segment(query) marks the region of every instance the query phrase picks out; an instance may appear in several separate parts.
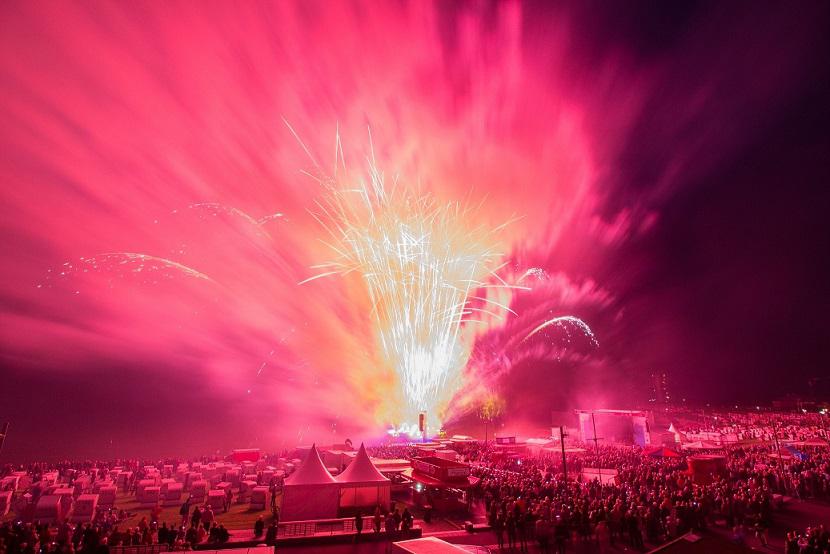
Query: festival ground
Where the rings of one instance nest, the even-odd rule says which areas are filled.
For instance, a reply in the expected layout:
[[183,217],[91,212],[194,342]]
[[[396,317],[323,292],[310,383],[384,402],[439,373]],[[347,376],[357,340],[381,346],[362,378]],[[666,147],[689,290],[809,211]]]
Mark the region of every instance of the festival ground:
[[[590,426],[571,429],[565,445],[552,436],[537,438],[500,435],[497,440],[482,441],[462,434],[427,442],[391,440],[356,450],[350,444],[297,448],[264,455],[257,449],[239,449],[228,455],[190,460],[110,460],[5,465],[0,473],[0,514],[0,540],[12,545],[11,554],[33,541],[49,546],[43,552],[62,554],[69,545],[96,554],[99,542],[124,550],[158,545],[177,550],[247,547],[267,542],[289,552],[385,552],[391,541],[422,536],[495,550],[510,551],[511,537],[518,548],[524,536],[530,552],[543,552],[545,543],[561,552],[648,551],[692,532],[728,543],[778,552],[804,552],[808,542],[830,547],[830,457],[826,409],[812,413],[757,410],[731,412],[669,412],[649,425],[651,444],[597,444],[591,441],[594,423],[604,437],[638,437],[636,430],[642,413],[618,410],[598,411]],[[114,508],[82,509],[105,492],[116,497]],[[231,505],[226,513],[214,493],[209,499],[183,502],[191,495],[201,499],[206,485]],[[268,496],[254,495],[271,491],[282,518],[275,526]],[[354,513],[364,515],[362,536],[356,538]],[[59,498],[57,514],[42,510]],[[204,519],[194,508],[212,505]],[[67,519],[87,522],[80,526],[63,523]],[[360,498],[352,489],[363,486]],[[180,493],[179,501],[167,497]]]
[[[799,502],[795,501],[788,504],[786,509],[777,514],[777,522],[770,532],[769,547],[763,547],[755,537],[747,537],[746,545],[754,550],[766,552],[785,552],[784,541],[787,530],[816,525],[830,521],[830,504],[822,501],[811,501]],[[388,543],[381,541],[343,544],[287,547],[280,547],[279,550],[297,554],[310,554],[318,552],[322,554],[379,554],[388,552]],[[491,531],[468,533],[462,530],[446,531],[433,530],[433,526],[425,525],[424,535],[436,536],[452,544],[484,546],[489,548],[494,552],[499,552],[495,534]],[[577,541],[570,542],[566,552],[577,554],[594,554],[620,552],[643,552],[623,543],[613,547],[600,547],[593,541],[583,542]],[[733,537],[731,531],[722,526],[708,528],[708,531],[731,541]],[[530,542],[527,550],[532,553],[542,553],[537,543]],[[459,522],[447,521],[445,525],[454,526]],[[660,545],[646,545],[655,548]],[[503,552],[511,552],[506,548]]]
[[[768,547],[764,548],[754,536],[746,536],[746,543],[750,548],[770,552],[784,552],[784,541],[787,530],[819,525],[830,521],[830,503],[818,500],[801,501],[787,497],[784,508],[776,513],[776,523],[770,530]],[[416,516],[416,525],[422,529],[424,536],[434,536],[454,544],[483,546],[498,552],[497,539],[494,532],[490,529],[469,533],[462,528],[466,520],[476,523],[483,523],[486,519],[483,505],[477,504],[473,507],[473,517],[452,516],[436,517],[429,523],[424,522],[418,509],[404,502],[397,502],[401,510],[407,505]],[[279,546],[278,550],[299,554],[309,554],[318,552],[326,554],[377,554],[389,552],[389,541],[372,539],[370,529],[362,540],[349,539],[339,544],[326,544]],[[249,511],[247,504],[233,504],[228,512],[216,515],[216,521],[224,525],[230,531],[231,539],[227,547],[232,547],[234,543],[248,543],[254,539],[253,528],[256,520],[261,514],[267,524],[273,520],[268,511]],[[140,508],[132,495],[119,493],[116,507],[132,515],[121,523],[122,528],[135,527],[143,517],[149,517],[149,509]],[[572,540],[568,546],[568,552],[579,554],[590,554],[604,552],[642,552],[622,542],[611,548],[601,548],[593,541]],[[159,520],[172,523],[180,520],[179,506],[164,507]],[[732,532],[722,524],[708,527],[709,531],[731,541],[734,537]],[[534,540],[528,544],[529,552],[542,552]],[[3,521],[12,519],[10,514]]]

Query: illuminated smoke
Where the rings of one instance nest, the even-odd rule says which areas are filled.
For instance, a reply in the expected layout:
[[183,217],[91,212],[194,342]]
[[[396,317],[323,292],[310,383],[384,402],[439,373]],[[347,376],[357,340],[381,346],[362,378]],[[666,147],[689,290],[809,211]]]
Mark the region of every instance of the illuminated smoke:
[[[402,411],[386,415],[393,423],[410,422],[421,412],[426,412],[432,425],[439,424],[446,405],[459,384],[458,377],[470,354],[461,339],[462,325],[476,322],[479,313],[495,314],[487,308],[470,304],[472,292],[482,288],[510,288],[505,284],[485,282],[502,256],[495,248],[494,236],[500,228],[470,227],[467,220],[470,210],[457,203],[442,204],[431,197],[395,183],[388,188],[381,172],[369,161],[368,180],[362,178],[355,187],[327,182],[328,194],[314,215],[328,233],[328,245],[336,255],[334,260],[313,266],[322,272],[303,282],[333,275],[359,275],[366,288],[376,341],[382,351],[382,361],[396,372],[405,406]],[[486,304],[496,303],[476,296]],[[496,309],[510,309],[499,304]]]

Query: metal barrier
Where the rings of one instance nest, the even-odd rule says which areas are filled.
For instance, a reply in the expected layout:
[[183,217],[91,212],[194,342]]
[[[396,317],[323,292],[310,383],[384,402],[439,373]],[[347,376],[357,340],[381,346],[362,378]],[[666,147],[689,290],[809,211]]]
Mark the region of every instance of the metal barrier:
[[[336,519],[314,520],[286,522],[281,522],[278,527],[277,538],[283,538],[302,537],[320,535],[351,534],[356,533],[355,524],[355,518],[338,518]],[[373,516],[363,516],[363,532],[372,532]]]
[[158,554],[162,552],[169,552],[169,544],[152,544],[150,545],[140,545],[118,546],[111,546],[109,550],[111,554]]
[[484,546],[476,545],[456,544],[455,546],[459,547],[468,552],[472,554],[492,554],[492,550],[489,548]]

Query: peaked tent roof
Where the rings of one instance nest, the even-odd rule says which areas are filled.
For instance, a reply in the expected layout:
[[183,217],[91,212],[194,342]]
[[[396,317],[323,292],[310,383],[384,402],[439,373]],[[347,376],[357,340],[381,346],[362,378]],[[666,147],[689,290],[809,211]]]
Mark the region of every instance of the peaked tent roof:
[[672,450],[664,447],[660,447],[648,452],[648,455],[652,457],[669,458],[676,458],[681,456]]
[[325,467],[314,444],[312,446],[306,458],[306,459],[300,467],[285,480],[285,485],[308,485],[331,484],[336,483],[336,481]]
[[353,461],[348,465],[344,471],[335,478],[339,483],[356,483],[379,482],[389,482],[389,479],[382,475],[372,462],[366,452],[364,445],[362,443]]

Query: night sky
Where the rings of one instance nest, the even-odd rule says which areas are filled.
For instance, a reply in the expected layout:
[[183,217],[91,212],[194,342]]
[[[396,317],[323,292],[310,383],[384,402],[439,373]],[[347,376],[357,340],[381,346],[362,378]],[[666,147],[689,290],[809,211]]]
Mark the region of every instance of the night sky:
[[[372,145],[381,168],[440,200],[477,206],[461,224],[495,226],[518,216],[497,238],[504,264],[498,277],[515,282],[530,268],[540,269],[530,291],[516,292],[505,300],[516,313],[464,333],[469,359],[448,419],[458,418],[484,389],[499,392],[514,413],[541,419],[552,409],[632,406],[647,400],[649,372],[667,371],[674,394],[694,404],[761,403],[792,393],[811,395],[808,378],[828,376],[828,313],[830,69],[827,2],[745,3],[578,2],[551,9],[547,3],[435,3],[126,4],[5,2],[0,9],[0,175],[3,189],[0,294],[0,419],[13,425],[0,459],[191,454],[252,445],[270,449],[306,442],[382,435],[394,376],[379,363],[368,299],[357,281],[334,277],[299,286],[329,254],[319,224],[308,214],[322,194],[311,158],[330,168],[338,131],[349,166],[359,173]],[[588,322],[600,345],[579,341],[506,352],[517,336],[551,316],[568,314]],[[122,253],[151,255],[142,265]]]

